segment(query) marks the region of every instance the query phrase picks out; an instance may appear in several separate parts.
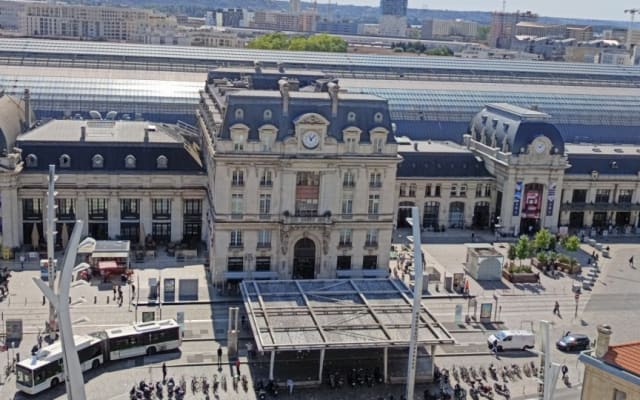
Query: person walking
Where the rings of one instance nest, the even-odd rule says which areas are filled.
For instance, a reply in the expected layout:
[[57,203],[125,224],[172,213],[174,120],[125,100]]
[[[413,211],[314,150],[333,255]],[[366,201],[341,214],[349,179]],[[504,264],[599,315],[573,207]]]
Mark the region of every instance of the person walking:
[[556,301],[553,310],[553,314],[556,315],[560,316],[560,310],[559,308],[560,306],[558,301]]
[[132,297],[132,301],[135,297],[135,284],[131,284],[131,289]]
[[115,302],[116,298],[116,295],[117,289],[115,284],[113,284],[113,299]]
[[162,366],[163,382],[164,383],[166,382],[167,370],[167,368],[166,363],[163,363]]
[[629,260],[629,265],[632,269],[634,266],[634,258],[632,255]]
[[565,380],[568,372],[568,367],[566,365],[562,365],[561,369],[562,375],[562,379]]
[[41,349],[42,348],[42,344],[43,340],[42,335],[39,334],[37,340],[38,345],[38,349]]
[[289,395],[292,395],[294,390],[294,384],[293,380],[289,378],[286,382],[289,393]]
[[218,368],[221,369],[221,364],[223,351],[221,346],[219,346],[217,351],[218,361]]
[[240,358],[236,358],[235,364],[238,377],[239,375],[240,377],[240,367],[241,363],[239,359]]

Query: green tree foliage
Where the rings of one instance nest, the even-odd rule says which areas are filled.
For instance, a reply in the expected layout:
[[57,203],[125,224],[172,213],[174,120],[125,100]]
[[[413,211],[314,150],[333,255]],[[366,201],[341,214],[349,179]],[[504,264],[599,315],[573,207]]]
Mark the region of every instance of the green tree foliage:
[[517,256],[515,246],[512,244],[509,245],[508,254],[508,259],[512,261],[514,261],[515,260]]
[[414,42],[393,42],[390,47],[396,52],[403,52],[424,54],[436,56],[453,56],[454,54],[450,48],[446,47],[441,47],[433,48],[429,49],[425,44],[419,41]]
[[534,242],[535,250],[540,251],[545,251],[549,249],[551,242],[552,236],[550,232],[546,229],[542,229],[537,232],[534,238]]
[[318,34],[307,37],[303,36],[298,36],[290,38],[283,33],[279,32],[275,32],[264,35],[254,39],[248,43],[248,47],[254,49],[277,50],[307,51],[328,52],[347,52],[347,43],[339,37],[326,34]]
[[575,235],[571,235],[571,236],[564,238],[562,243],[564,248],[569,251],[574,252],[572,251],[577,251],[579,248],[580,243],[580,239]]
[[478,40],[482,41],[486,41],[488,38],[489,33],[491,28],[489,27],[491,26],[479,26],[478,29],[477,34]]
[[520,265],[522,265],[522,260],[529,257],[530,251],[531,246],[530,241],[527,235],[521,235],[515,246],[516,256],[520,261]]

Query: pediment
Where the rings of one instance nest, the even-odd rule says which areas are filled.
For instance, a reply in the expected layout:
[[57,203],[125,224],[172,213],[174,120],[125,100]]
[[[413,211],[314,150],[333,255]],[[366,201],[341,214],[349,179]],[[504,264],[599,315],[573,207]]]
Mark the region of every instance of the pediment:
[[316,113],[307,113],[297,117],[294,121],[294,125],[322,125],[326,126],[329,125],[329,121],[321,115]]

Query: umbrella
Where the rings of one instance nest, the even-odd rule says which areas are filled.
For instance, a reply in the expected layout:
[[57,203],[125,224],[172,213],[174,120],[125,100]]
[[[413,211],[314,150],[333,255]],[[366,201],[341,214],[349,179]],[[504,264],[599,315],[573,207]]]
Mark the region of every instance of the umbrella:
[[37,225],[38,224],[34,223],[31,235],[32,246],[34,250],[34,251],[38,251],[40,239],[40,236]]
[[66,223],[65,222],[62,226],[61,236],[61,240],[63,248],[66,248],[69,240],[69,236],[68,227]]
[[144,226],[144,224],[142,223],[140,223],[139,230],[139,244],[144,246],[146,237]]

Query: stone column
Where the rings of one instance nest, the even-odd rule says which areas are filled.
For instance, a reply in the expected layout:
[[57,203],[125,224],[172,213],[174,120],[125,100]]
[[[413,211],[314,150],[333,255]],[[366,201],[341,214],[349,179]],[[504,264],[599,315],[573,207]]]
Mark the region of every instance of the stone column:
[[120,235],[120,200],[117,193],[113,192],[109,194],[108,203],[108,235],[110,239],[114,239]]
[[22,214],[21,205],[18,199],[17,189],[13,188],[7,188],[3,187],[0,191],[0,201],[2,205],[2,246],[7,247],[16,247],[20,246],[22,235]]
[[171,241],[181,241],[183,236],[183,201],[182,197],[178,196],[174,196],[171,200]]
[[84,223],[82,227],[82,236],[88,236],[89,223],[88,218],[88,201],[86,197],[82,191],[81,191],[76,198],[75,207],[75,218],[83,221]]
[[144,228],[145,236],[152,234],[152,202],[149,193],[145,192],[143,196],[140,200],[140,223]]

